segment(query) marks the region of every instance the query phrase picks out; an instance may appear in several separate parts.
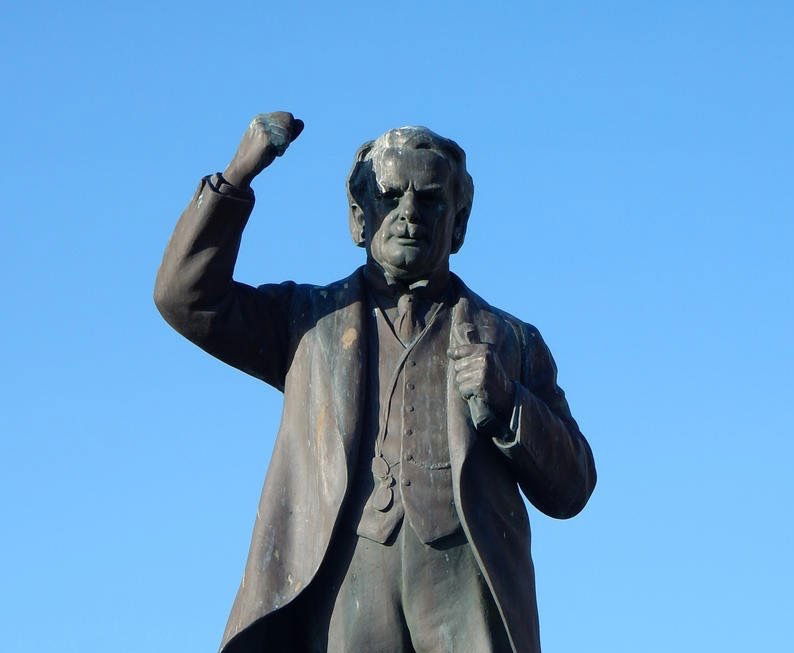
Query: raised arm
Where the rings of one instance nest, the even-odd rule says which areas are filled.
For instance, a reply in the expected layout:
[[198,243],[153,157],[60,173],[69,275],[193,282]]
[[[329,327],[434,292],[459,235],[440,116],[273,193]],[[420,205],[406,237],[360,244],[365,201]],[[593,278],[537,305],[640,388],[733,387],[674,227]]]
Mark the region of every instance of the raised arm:
[[293,297],[294,284],[267,285],[256,288],[234,281],[232,277],[243,230],[254,205],[254,197],[250,184],[253,178],[282,154],[303,129],[303,123],[287,112],[256,115],[249,125],[234,157],[223,174],[204,178],[191,201],[180,218],[167,247],[157,277],[154,294],[156,306],[168,323],[181,334],[221,360],[282,389],[286,372],[289,341],[288,332],[289,307]]

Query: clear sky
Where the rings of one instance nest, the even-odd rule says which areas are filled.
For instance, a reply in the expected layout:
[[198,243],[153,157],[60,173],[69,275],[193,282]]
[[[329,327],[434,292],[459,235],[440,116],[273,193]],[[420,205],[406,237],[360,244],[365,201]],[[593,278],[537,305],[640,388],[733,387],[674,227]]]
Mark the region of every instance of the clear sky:
[[3,370],[0,398],[1,649],[11,652],[192,653],[216,650],[242,570],[256,505],[280,416],[281,394],[203,353],[165,326],[151,302],[154,276],[170,231],[201,176],[224,168],[252,114],[284,108],[305,120],[307,129],[286,155],[255,182],[258,204],[244,238],[236,278],[252,283],[286,280],[325,283],[346,275],[364,260],[347,235],[344,181],[357,146],[394,126],[420,123],[461,143],[477,188],[467,241],[452,268],[488,301],[538,326],[554,353],[572,409],[595,452],[600,482],[585,512],[570,521],[555,521],[530,508],[544,653],[771,652],[794,650],[792,436],[794,405],[794,264],[794,5],[790,2],[357,2],[224,3],[6,2],[0,32],[4,297],[0,336]]

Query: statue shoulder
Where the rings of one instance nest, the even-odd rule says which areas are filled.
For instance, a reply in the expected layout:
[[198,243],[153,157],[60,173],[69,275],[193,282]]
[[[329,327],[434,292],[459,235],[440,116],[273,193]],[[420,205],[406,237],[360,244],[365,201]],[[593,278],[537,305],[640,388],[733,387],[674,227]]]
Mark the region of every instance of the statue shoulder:
[[356,270],[349,276],[325,285],[298,283],[291,281],[259,285],[256,289],[269,300],[269,305],[287,318],[286,324],[289,331],[303,333],[313,327],[322,318],[354,304],[361,299],[363,293],[360,270]]
[[330,300],[353,296],[361,291],[361,272],[358,268],[349,276],[325,285],[304,283],[297,283],[290,280],[279,283],[268,283],[257,286],[257,290],[266,294],[289,295],[292,302],[299,304],[316,303],[326,303]]
[[360,298],[363,292],[361,267],[346,277],[338,280],[326,285],[319,285],[305,286],[305,292],[309,300],[314,304],[328,307],[334,305],[338,307],[346,306]]

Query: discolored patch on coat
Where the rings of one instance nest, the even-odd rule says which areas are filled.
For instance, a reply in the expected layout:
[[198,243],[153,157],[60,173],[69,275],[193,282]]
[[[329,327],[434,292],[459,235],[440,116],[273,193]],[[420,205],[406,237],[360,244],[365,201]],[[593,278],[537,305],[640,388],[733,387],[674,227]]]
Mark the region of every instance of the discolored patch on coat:
[[357,341],[358,337],[358,333],[356,329],[351,327],[344,331],[341,340],[344,349],[348,349]]

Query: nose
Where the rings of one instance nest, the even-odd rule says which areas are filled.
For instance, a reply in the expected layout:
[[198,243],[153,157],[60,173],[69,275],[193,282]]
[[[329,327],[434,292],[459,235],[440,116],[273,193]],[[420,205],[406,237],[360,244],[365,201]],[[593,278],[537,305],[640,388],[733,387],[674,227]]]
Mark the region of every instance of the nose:
[[414,223],[418,221],[419,217],[415,193],[409,188],[403,195],[398,206],[398,211],[399,219]]

